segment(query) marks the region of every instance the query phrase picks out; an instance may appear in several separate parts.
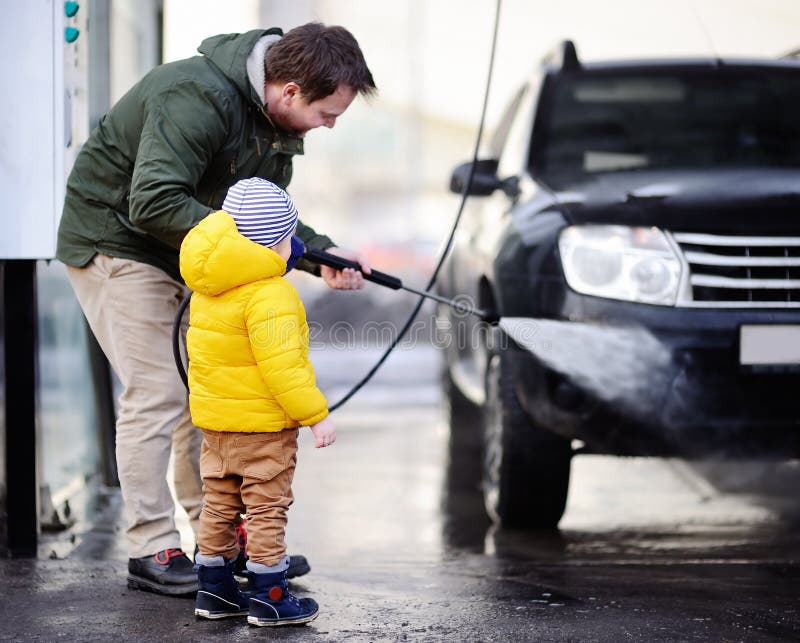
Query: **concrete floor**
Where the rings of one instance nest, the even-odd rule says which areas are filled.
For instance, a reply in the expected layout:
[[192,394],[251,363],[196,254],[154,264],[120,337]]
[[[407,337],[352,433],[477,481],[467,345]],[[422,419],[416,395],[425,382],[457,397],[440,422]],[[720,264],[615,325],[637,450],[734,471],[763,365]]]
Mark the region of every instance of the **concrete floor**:
[[[194,619],[192,599],[165,598],[127,589],[120,498],[112,491],[97,506],[96,520],[77,524],[71,532],[44,537],[39,560],[0,560],[0,640],[151,641],[281,640],[360,641],[800,641],[800,512],[796,500],[800,469],[796,463],[687,463],[680,461],[580,456],[575,459],[568,507],[558,534],[515,533],[494,529],[483,514],[475,472],[452,472],[446,467],[448,435],[437,393],[438,354],[431,349],[414,349],[393,354],[375,382],[334,415],[340,437],[331,449],[314,450],[310,435],[303,435],[287,539],[291,551],[307,555],[313,571],[292,584],[298,596],[313,596],[322,606],[319,618],[305,627],[272,629],[252,628],[242,619],[212,622]],[[347,373],[341,367],[342,352],[325,351],[314,358],[321,383],[333,401],[373,362],[372,351],[349,352]],[[187,548],[192,538],[182,522]]]

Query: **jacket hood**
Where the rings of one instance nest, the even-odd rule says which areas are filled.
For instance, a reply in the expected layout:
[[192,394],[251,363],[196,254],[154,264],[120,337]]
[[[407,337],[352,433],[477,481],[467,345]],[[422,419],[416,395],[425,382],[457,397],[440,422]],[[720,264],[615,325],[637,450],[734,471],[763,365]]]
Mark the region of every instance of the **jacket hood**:
[[197,50],[210,60],[234,83],[241,92],[260,107],[262,102],[249,80],[246,64],[247,58],[253,48],[260,39],[267,35],[283,36],[283,31],[277,27],[265,30],[259,29],[243,33],[223,34],[209,37],[203,40]]
[[277,253],[246,238],[239,233],[235,223],[227,212],[220,210],[210,214],[189,232],[183,240],[180,251],[180,269],[182,277],[189,288],[206,295],[215,296],[235,287],[261,280],[282,275],[286,272],[286,261]]

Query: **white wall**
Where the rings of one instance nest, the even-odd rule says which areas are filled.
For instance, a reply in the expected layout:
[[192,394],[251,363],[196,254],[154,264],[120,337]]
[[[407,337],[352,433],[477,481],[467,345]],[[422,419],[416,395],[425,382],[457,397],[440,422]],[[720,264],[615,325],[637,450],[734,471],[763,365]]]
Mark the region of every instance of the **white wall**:
[[[156,53],[161,49],[158,40],[161,36],[158,21],[158,0],[111,0],[109,35],[110,50],[107,54],[110,58],[110,98],[112,105],[137,81],[148,71],[161,62]],[[104,51],[98,55],[106,55]]]
[[163,25],[164,33],[163,61],[168,62],[197,55],[197,48],[205,37],[216,34],[242,32],[259,27],[259,14],[260,4],[259,0],[234,0],[223,2],[216,0],[165,0]]
[[[61,212],[65,179],[76,154],[88,132],[86,11],[80,12],[73,18],[65,17],[63,3],[55,0],[14,4],[5,13],[0,26],[0,57],[5,63],[3,80],[6,92],[0,124],[0,194],[2,201],[0,212],[0,259],[47,259],[55,256],[56,234]],[[78,39],[70,44],[65,42],[64,31],[67,26],[80,29]]]
[[[633,56],[774,56],[800,46],[800,0],[637,0],[503,0],[494,83],[499,98],[555,44],[566,38],[574,39],[581,57],[594,60]],[[493,0],[407,0],[380,4],[369,0],[320,1],[318,12],[326,21],[341,23],[357,33],[386,101],[414,105],[435,116],[471,123],[475,121],[486,72],[495,6]],[[490,104],[492,116],[501,110],[497,100]]]

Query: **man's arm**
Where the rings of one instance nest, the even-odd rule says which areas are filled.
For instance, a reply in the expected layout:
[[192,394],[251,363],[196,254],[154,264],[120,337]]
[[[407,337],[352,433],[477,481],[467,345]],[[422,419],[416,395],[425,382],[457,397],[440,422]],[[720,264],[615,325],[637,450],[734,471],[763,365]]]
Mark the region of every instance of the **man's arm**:
[[213,210],[194,199],[198,184],[212,161],[214,155],[223,145],[228,133],[228,99],[220,93],[192,82],[182,82],[149,99],[133,173],[130,198],[130,223],[178,249],[185,233]]

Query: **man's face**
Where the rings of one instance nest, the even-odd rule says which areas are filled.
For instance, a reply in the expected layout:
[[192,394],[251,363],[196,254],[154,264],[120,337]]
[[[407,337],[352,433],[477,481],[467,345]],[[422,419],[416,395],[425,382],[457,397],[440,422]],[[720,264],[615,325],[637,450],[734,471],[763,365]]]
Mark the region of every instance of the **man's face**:
[[339,86],[334,93],[324,98],[308,103],[303,96],[298,85],[294,83],[287,83],[281,86],[272,86],[267,88],[268,108],[270,116],[276,124],[294,136],[302,137],[312,129],[324,126],[330,128],[334,126],[337,118],[344,113],[355,98],[356,92],[348,86]]

